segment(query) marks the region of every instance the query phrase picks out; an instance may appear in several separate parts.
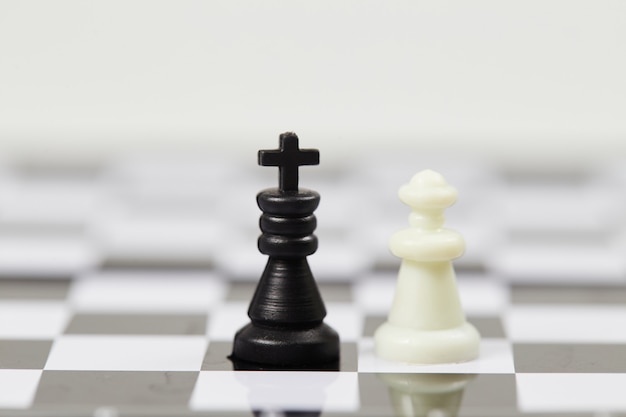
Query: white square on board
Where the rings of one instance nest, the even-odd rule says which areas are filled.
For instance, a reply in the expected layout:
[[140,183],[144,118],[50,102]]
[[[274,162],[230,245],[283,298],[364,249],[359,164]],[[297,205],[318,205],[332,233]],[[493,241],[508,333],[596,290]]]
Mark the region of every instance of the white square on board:
[[232,341],[234,334],[243,326],[250,322],[247,312],[248,308],[248,303],[244,302],[229,302],[224,304],[218,309],[212,312],[209,316],[207,334],[210,340]]
[[68,276],[92,268],[97,264],[98,258],[95,250],[84,236],[55,236],[34,235],[30,236],[0,236],[0,269],[4,274],[48,276]]
[[353,411],[358,409],[359,405],[358,374],[350,372],[296,372],[292,371],[282,372],[275,371],[231,372],[212,372],[201,371],[190,402],[190,407],[195,410],[237,410],[246,411],[252,409],[271,411],[295,409],[301,410],[340,411]]
[[132,256],[158,258],[173,258],[183,260],[198,260],[209,259],[222,231],[218,222],[209,215],[198,216],[183,212],[155,213],[145,209],[141,209],[136,213],[116,212],[112,211],[111,215],[106,215],[94,224],[92,232],[105,254],[109,254],[126,257]]
[[385,273],[384,275],[380,274],[375,276],[375,278],[367,278],[354,283],[353,290],[354,292],[355,304],[361,308],[366,313],[386,315],[390,310],[393,299],[396,283],[397,273]]
[[622,306],[547,305],[516,305],[504,314],[504,324],[510,339],[517,342],[541,343],[546,342],[557,343],[562,342],[573,343],[626,343],[626,307]]
[[500,315],[504,308],[509,305],[509,289],[493,276],[480,277],[474,276],[468,276],[459,274],[457,277],[457,283],[463,309],[466,315],[480,316],[487,315]]
[[24,370],[0,369],[0,396],[0,408],[5,409],[24,409],[30,407],[34,398],[42,372],[41,370]]
[[564,374],[537,374],[530,373],[516,375],[519,408],[525,412],[557,412],[561,413],[576,412],[626,411],[626,397],[623,390],[626,385],[626,374],[593,374],[589,373],[581,374],[570,373]]
[[68,311],[66,307],[62,302],[50,301],[1,301],[0,307],[0,338],[11,339],[52,339],[63,332],[68,320]]
[[74,308],[80,311],[101,312],[206,312],[218,306],[226,293],[226,283],[214,274],[210,273],[171,271],[173,272],[106,272],[91,274],[74,283],[70,296],[71,302]]
[[57,339],[53,345],[44,370],[90,370],[113,371],[199,371],[209,342],[204,337],[192,336],[91,336],[67,336]]
[[325,303],[327,315],[323,321],[339,333],[341,341],[356,341],[362,336],[364,323],[364,315],[359,311],[355,309],[353,305],[349,303],[334,302],[332,303]]
[[537,241],[530,243],[519,243],[509,242],[493,252],[486,261],[490,270],[512,282],[545,284],[546,282],[568,284],[578,283],[587,284],[592,280],[596,284],[623,284],[626,265],[621,248],[617,246],[608,246],[591,242],[585,242],[581,244],[564,244],[544,243]]

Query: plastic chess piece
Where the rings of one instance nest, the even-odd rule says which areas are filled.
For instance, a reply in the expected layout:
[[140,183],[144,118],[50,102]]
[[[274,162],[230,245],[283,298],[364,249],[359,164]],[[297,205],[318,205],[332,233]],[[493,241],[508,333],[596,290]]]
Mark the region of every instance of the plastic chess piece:
[[456,201],[457,191],[447,183],[441,175],[431,170],[425,170],[415,175],[408,184],[400,187],[399,198],[412,209],[409,218],[410,228],[396,232],[390,239],[389,246],[392,253],[402,259],[393,302],[388,318],[375,332],[375,348],[377,356],[391,361],[421,364],[452,363],[468,361],[478,357],[480,337],[476,329],[466,321],[461,305],[454,271],[451,260],[462,255],[465,248],[464,240],[457,232],[443,228],[445,219],[442,212]]
[[258,247],[261,253],[269,255],[268,261],[257,287],[248,311],[251,322],[236,333],[231,357],[237,369],[322,369],[337,370],[339,362],[339,335],[322,321],[327,313],[306,257],[317,250],[318,242],[314,232],[317,220],[313,213],[321,199],[317,192],[298,188],[298,168],[303,165],[317,165],[319,161],[319,151],[312,149],[299,149],[297,136],[293,133],[280,134],[280,150],[259,150],[259,165],[279,167],[279,187],[264,190],[257,195],[257,204],[263,213],[260,219],[261,235],[258,240]]

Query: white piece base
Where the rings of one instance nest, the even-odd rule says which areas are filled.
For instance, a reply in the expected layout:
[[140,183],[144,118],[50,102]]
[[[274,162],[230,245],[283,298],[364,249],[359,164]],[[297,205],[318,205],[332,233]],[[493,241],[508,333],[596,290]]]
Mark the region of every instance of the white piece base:
[[376,353],[380,358],[396,362],[403,362],[415,364],[433,364],[465,362],[477,358],[479,353],[480,337],[474,326],[467,322],[456,328],[442,330],[430,331],[395,326],[386,322],[376,330],[374,337]]

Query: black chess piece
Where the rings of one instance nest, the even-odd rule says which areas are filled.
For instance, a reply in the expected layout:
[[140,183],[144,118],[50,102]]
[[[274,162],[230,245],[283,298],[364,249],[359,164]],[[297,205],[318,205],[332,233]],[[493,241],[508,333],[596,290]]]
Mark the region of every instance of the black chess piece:
[[317,238],[313,233],[317,225],[314,213],[321,199],[317,192],[298,188],[298,170],[301,165],[317,165],[319,161],[319,151],[312,149],[299,149],[297,135],[289,132],[280,135],[280,150],[260,150],[257,158],[260,166],[279,166],[279,187],[264,190],[257,195],[257,203],[262,212],[260,223],[262,234],[258,240],[259,251],[269,256],[267,263],[247,312],[252,321],[236,333],[231,357],[237,369],[338,369],[339,357],[339,335],[322,321],[327,313],[306,257],[314,253],[318,246]]

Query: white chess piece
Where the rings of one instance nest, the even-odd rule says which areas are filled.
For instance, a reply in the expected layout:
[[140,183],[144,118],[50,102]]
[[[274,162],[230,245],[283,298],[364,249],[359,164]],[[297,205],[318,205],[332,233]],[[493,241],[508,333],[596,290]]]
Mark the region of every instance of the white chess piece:
[[395,233],[390,239],[389,246],[392,253],[402,259],[394,299],[387,321],[376,330],[375,337],[376,354],[381,358],[393,361],[420,364],[452,363],[468,361],[478,357],[480,337],[476,329],[466,321],[461,305],[451,260],[464,254],[465,244],[462,236],[456,232],[442,227],[445,221],[443,210],[456,202],[457,190],[450,186],[440,174],[430,170],[424,170],[415,175],[408,184],[400,187],[399,198],[412,208],[409,220],[411,227]]

